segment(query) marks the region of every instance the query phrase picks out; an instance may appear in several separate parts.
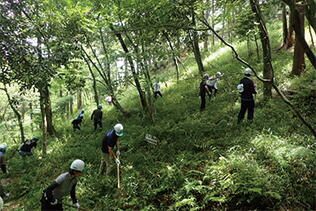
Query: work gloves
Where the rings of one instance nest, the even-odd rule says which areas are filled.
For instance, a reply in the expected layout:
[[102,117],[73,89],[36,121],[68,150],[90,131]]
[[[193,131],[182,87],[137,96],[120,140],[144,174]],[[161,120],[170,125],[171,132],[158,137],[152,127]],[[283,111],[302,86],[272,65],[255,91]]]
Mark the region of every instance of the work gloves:
[[49,203],[52,205],[55,205],[59,202],[57,201],[59,200],[55,199]]
[[74,204],[77,208],[78,210],[80,207],[80,206],[79,202],[77,202]]
[[117,157],[120,156],[120,151],[118,150],[117,149],[116,154]]
[[117,165],[120,165],[120,160],[116,158],[115,161]]

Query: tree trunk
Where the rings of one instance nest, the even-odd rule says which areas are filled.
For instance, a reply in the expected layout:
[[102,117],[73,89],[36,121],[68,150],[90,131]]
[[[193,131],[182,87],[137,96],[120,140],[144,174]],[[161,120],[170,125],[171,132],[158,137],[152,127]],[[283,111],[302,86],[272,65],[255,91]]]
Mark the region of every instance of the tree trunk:
[[79,89],[77,91],[77,110],[78,110],[82,109],[83,104],[82,97],[82,91],[83,90]]
[[269,80],[269,82],[264,82],[264,99],[268,99],[272,97],[272,85],[273,73],[272,69],[271,56],[270,51],[271,53],[270,43],[267,29],[266,28],[264,20],[262,18],[261,12],[258,4],[258,0],[250,0],[250,2],[251,8],[254,14],[255,14],[256,20],[259,24],[258,26],[259,30],[263,53],[263,77],[265,80]]
[[73,97],[74,96],[70,95],[71,97],[69,103],[69,114],[71,117],[74,111],[73,110],[74,105],[73,107]]
[[260,59],[260,54],[259,49],[258,40],[256,35],[254,35],[254,37],[256,48],[257,61],[261,60]]
[[306,0],[307,4],[306,17],[309,23],[312,27],[314,29],[314,33],[316,33],[316,1],[314,0]]
[[[210,4],[210,0],[206,0],[206,4],[207,6],[205,11],[204,12],[205,19],[208,20],[210,16],[210,9],[208,5]],[[205,33],[204,45],[204,49],[207,50],[208,50],[209,46],[209,38],[207,30]]]
[[[291,74],[299,76],[304,71],[305,67],[304,53],[304,49],[301,43],[297,40],[295,42],[294,52],[293,61],[292,71]],[[294,27],[297,27],[299,34],[304,37],[304,8],[298,6],[299,12],[297,13],[298,17],[296,18],[295,16],[294,21]],[[298,33],[297,32],[295,38],[298,39]]]
[[119,102],[116,98],[115,92],[112,84],[111,77],[111,71],[110,62],[102,31],[100,27],[99,32],[101,39],[102,46],[105,56],[106,60],[106,64],[104,69],[103,66],[98,58],[98,57],[88,40],[88,44],[94,56],[97,61],[98,65],[95,63],[84,49],[85,48],[81,47],[83,54],[84,52],[83,57],[86,63],[89,65],[89,62],[93,65],[105,83],[105,87],[109,90],[110,94],[112,97],[113,104],[117,110],[119,110],[124,116],[128,117],[129,113],[121,106]]
[[[211,20],[212,28],[216,27],[215,26],[215,2],[217,1],[213,0],[212,1],[212,6],[211,4],[212,9],[211,7],[212,13]],[[213,32],[212,34],[212,45],[214,48],[215,44],[215,36]]]
[[[310,123],[306,121],[299,111],[286,97],[283,93],[278,87],[278,86],[274,84],[274,79],[272,79],[272,85],[275,90],[284,102],[290,107],[295,116],[299,118],[304,125],[309,129],[316,139],[316,131]],[[254,69],[251,65],[242,59],[233,46],[226,41],[211,27],[209,23],[204,20],[201,20],[202,23],[210,30],[216,35],[216,37],[232,50],[234,55],[237,60],[247,67],[248,67],[253,71],[256,78],[263,82],[266,80],[262,78],[261,78]],[[271,49],[269,47],[270,52],[268,53],[271,54]],[[272,71],[273,73],[273,69],[272,67]]]
[[94,73],[89,62],[86,59],[86,57],[84,57],[85,61],[88,66],[88,69],[91,75],[93,82],[93,86],[92,84],[94,95],[94,100],[96,104],[97,107],[100,103],[99,102],[99,97],[97,89],[96,78]]
[[126,57],[129,63],[134,81],[138,92],[143,110],[146,111],[147,109],[147,104],[144,92],[142,89],[138,76],[138,75],[136,72],[132,57],[130,56],[129,51],[122,37],[121,33],[115,31],[113,27],[111,25],[111,28],[115,35],[118,39],[120,44],[126,55]]
[[[192,33],[192,42],[193,50],[195,58],[198,68],[200,75],[203,75],[205,71],[204,68],[202,61],[202,59],[199,46],[199,38],[196,30],[193,30]],[[194,27],[196,26],[195,15],[194,9],[192,5],[191,9],[192,21],[192,23]]]
[[22,144],[25,140],[25,137],[23,123],[21,114],[19,112],[15,106],[13,101],[10,96],[6,86],[6,84],[4,84],[4,86],[3,90],[4,90],[8,100],[9,104],[15,115],[17,119],[20,131],[21,140]]
[[283,30],[283,45],[281,46],[285,46],[287,42],[288,34],[288,30],[287,15],[286,4],[284,3],[282,3],[282,24],[283,28],[282,26]]
[[250,38],[251,37],[247,36],[247,43],[246,41],[247,45],[247,53],[249,59],[251,56],[251,49]]
[[[305,4],[302,4],[302,2],[295,4],[295,1],[289,0],[283,0],[290,8],[292,16],[293,16],[293,25],[292,23],[291,25],[295,32],[296,40],[299,41],[303,49],[311,63],[315,69],[316,71],[316,57],[313,52],[308,45],[305,39],[305,37],[303,33],[302,35],[302,30],[300,25],[298,24],[294,24],[295,23],[300,23],[301,21],[301,17],[300,13],[301,13],[306,10]],[[307,6],[307,10],[309,10],[312,8],[308,8]]]
[[43,95],[42,91],[40,91],[40,102],[41,118],[42,122],[41,120],[42,137],[43,141],[42,142],[42,153],[43,157],[46,156],[47,152],[47,144],[48,146],[47,139],[47,125],[45,105],[45,99]]
[[53,122],[53,118],[51,105],[50,94],[48,86],[48,83],[44,88],[45,91],[44,92],[45,109],[46,117],[47,131],[48,135],[53,136],[56,134],[55,127],[54,129]]
[[31,130],[32,134],[34,131],[33,116],[33,106],[32,102],[29,103],[30,115],[30,119],[31,123],[30,121]]
[[169,46],[171,50],[173,57],[173,61],[176,69],[176,73],[177,83],[179,80],[179,69],[177,57],[175,54],[175,50],[169,37],[169,36],[166,31],[163,31],[163,34],[166,39]]
[[287,35],[288,35],[286,41],[286,43],[285,48],[287,49],[291,48],[294,44],[294,30],[293,25],[294,19],[294,15],[292,11],[293,10],[290,10],[289,23],[289,27]]

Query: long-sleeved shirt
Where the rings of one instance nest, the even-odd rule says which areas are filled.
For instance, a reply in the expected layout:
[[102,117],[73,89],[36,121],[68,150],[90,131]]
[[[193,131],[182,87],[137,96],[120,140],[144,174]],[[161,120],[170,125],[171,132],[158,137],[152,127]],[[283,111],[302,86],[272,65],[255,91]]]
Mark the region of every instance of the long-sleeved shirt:
[[243,88],[244,90],[241,94],[241,99],[244,100],[248,101],[253,100],[253,94],[254,94],[258,93],[256,92],[254,83],[250,78],[246,77],[245,76],[242,80],[241,78],[240,84],[243,84]]

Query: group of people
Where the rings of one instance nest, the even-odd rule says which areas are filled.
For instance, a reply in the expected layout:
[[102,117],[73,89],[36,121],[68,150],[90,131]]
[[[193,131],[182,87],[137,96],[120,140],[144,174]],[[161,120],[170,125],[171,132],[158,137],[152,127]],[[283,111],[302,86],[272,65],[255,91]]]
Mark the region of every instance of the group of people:
[[[68,171],[61,174],[44,190],[42,195],[41,202],[41,210],[44,211],[54,210],[55,211],[59,211],[63,210],[63,204],[62,202],[64,197],[69,194],[73,202],[73,206],[79,209],[80,205],[78,200],[76,196],[76,186],[78,181],[78,177],[82,176],[85,164],[83,160],[77,159],[72,162]],[[102,140],[101,148],[102,156],[99,173],[103,174],[105,169],[105,174],[109,175],[112,167],[113,159],[117,165],[120,165],[120,161],[119,158],[120,154],[119,147],[119,137],[123,136],[123,125],[119,123],[115,124],[113,128],[106,132]],[[116,152],[114,152],[114,148],[116,148]]]
[[[237,124],[239,124],[244,120],[245,115],[247,111],[247,118],[249,122],[252,122],[254,117],[254,109],[255,107],[254,96],[257,92],[256,91],[256,87],[252,79],[253,71],[249,68],[244,68],[244,77],[242,78],[237,86],[237,89],[240,94],[241,100],[241,107],[238,116]],[[204,74],[200,83],[200,88],[199,94],[201,102],[200,107],[200,111],[204,111],[206,106],[206,96],[208,95],[210,99],[214,96],[215,97],[217,93],[218,89],[218,82],[224,74],[218,71],[215,75],[210,77],[208,74]]]
[[[31,138],[33,139],[27,139],[22,143],[18,149],[19,154],[23,157],[32,155],[33,153],[34,148],[36,148],[38,140],[40,140],[36,137]],[[6,143],[2,143],[1,145],[0,143],[0,166],[1,170],[4,174],[8,173],[7,168],[5,154],[6,156],[7,147],[8,147]]]
[[200,111],[204,111],[206,106],[206,95],[208,95],[209,99],[216,96],[218,89],[218,81],[223,77],[221,76],[225,75],[220,72],[217,72],[215,75],[210,77],[208,73],[204,74],[202,80],[200,84],[200,88],[199,95],[201,100]]
[[[91,116],[91,120],[93,120],[94,128],[95,131],[96,129],[97,131],[98,125],[101,130],[102,128],[102,120],[103,116],[102,105],[98,105],[97,107],[98,108],[93,111]],[[78,116],[71,122],[73,126],[73,130],[75,131],[77,130],[81,130],[81,124],[83,120],[84,116],[84,110],[82,110]]]

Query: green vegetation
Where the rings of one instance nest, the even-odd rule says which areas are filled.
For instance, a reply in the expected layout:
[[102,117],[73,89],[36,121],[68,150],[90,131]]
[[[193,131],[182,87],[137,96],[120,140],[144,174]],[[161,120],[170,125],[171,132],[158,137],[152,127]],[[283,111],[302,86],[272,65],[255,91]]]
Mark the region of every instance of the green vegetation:
[[[268,102],[263,101],[259,82],[259,92],[256,101],[255,121],[250,125],[246,124],[236,125],[239,108],[238,94],[235,88],[242,74],[241,65],[232,57],[230,52],[220,48],[217,52],[205,52],[206,69],[213,74],[219,70],[226,73],[219,85],[219,95],[207,103],[207,109],[204,113],[199,113],[198,85],[200,78],[195,72],[194,59],[187,57],[185,63],[189,72],[183,72],[181,80],[177,83],[172,80],[168,80],[172,67],[156,75],[167,83],[168,87],[163,86],[163,98],[159,98],[155,101],[156,109],[154,125],[139,109],[136,93],[122,93],[121,102],[131,113],[131,117],[127,118],[112,108],[106,107],[103,130],[93,133],[92,123],[89,119],[89,112],[93,110],[93,105],[85,106],[86,114],[81,132],[73,133],[69,120],[59,117],[59,108],[69,98],[63,98],[56,102],[56,116],[55,127],[58,132],[57,137],[49,140],[48,155],[43,157],[38,149],[35,156],[23,159],[15,154],[17,143],[11,143],[9,153],[9,181],[6,188],[11,194],[8,206],[15,210],[35,210],[39,205],[42,190],[59,174],[67,169],[74,158],[79,158],[85,161],[87,165],[84,175],[80,180],[77,194],[82,207],[93,210],[188,210],[261,209],[315,209],[316,182],[315,141],[307,130],[279,98],[275,97]],[[273,53],[277,81],[280,86],[285,86],[294,90],[301,90],[293,98],[300,110],[308,114],[308,119],[315,124],[315,104],[309,98],[311,90],[306,84],[315,83],[316,77],[315,71],[310,71],[299,78],[289,78],[286,67],[291,59],[290,53]],[[124,123],[125,135],[121,140],[122,146],[121,154],[122,168],[122,189],[117,190],[115,171],[108,177],[98,175],[100,160],[100,143],[105,130],[110,128],[118,121]],[[148,133],[159,138],[160,142],[157,146],[144,142],[144,136]],[[240,54],[245,56],[244,43],[239,43]],[[260,68],[260,64],[253,58],[249,59],[255,67]],[[218,52],[224,52],[213,59]]]

